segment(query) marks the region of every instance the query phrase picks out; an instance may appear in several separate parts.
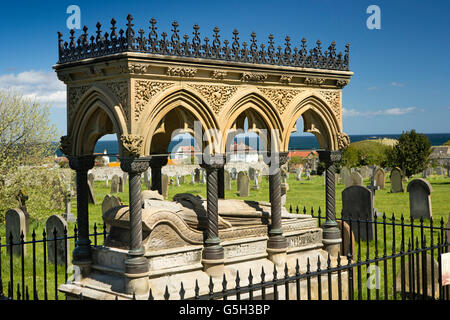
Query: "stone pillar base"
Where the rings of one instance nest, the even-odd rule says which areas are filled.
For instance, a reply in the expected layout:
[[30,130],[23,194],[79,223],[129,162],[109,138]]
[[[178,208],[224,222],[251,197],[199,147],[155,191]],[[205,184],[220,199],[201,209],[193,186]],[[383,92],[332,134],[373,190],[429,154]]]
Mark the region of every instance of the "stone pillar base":
[[131,295],[135,294],[136,295],[136,299],[140,296],[145,297],[143,296],[148,297],[150,287],[149,284],[149,280],[148,273],[145,273],[141,274],[125,274],[125,289],[127,294]]
[[[90,274],[91,270],[92,261],[72,261],[72,264],[77,267],[79,268],[79,276],[81,276],[81,278],[85,278],[86,277]],[[82,279],[77,279],[80,280]]]
[[223,259],[217,260],[211,260],[203,259],[202,261],[203,267],[203,271],[207,273],[209,275],[214,278],[223,277],[223,275],[225,271],[224,265],[224,261]]
[[287,260],[287,250],[286,248],[282,249],[275,249],[267,248],[268,258],[271,262],[273,262],[276,266],[281,267],[279,266],[284,266]]
[[324,245],[324,250],[325,250],[329,253],[331,257],[337,257],[340,253],[340,249],[342,240],[340,239],[323,239],[322,241]]

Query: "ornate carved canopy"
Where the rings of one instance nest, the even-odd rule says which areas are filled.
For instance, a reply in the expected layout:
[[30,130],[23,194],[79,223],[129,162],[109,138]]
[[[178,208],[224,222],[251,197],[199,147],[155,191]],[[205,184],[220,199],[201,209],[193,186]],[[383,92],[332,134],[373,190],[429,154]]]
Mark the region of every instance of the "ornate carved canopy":
[[96,36],[88,36],[86,26],[77,40],[72,30],[69,42],[63,43],[62,34],[58,32],[59,44],[59,61],[54,67],[59,77],[67,86],[67,136],[62,138],[64,153],[68,155],[91,155],[96,142],[102,135],[114,133],[118,135],[121,156],[146,156],[157,153],[166,153],[173,133],[194,132],[197,120],[204,132],[199,145],[213,144],[213,153],[223,153],[227,142],[238,129],[243,129],[243,119],[247,118],[249,128],[258,133],[272,129],[278,151],[288,151],[290,133],[294,132],[297,119],[302,115],[304,122],[304,130],[317,136],[321,148],[335,150],[343,148],[349,143],[347,135],[342,132],[342,88],[348,84],[353,73],[349,71],[349,46],[346,45],[345,54],[337,53],[334,41],[324,53],[320,41],[310,50],[306,50],[306,40],[302,39],[300,49],[292,47],[290,38],[286,36],[284,48],[275,48],[272,34],[267,45],[257,45],[256,34],[252,33],[250,43],[240,43],[237,31],[233,32],[233,41],[220,40],[219,29],[215,27],[212,42],[207,38],[200,40],[199,26],[194,26],[194,36],[191,41],[187,35],[180,39],[178,24],[174,21],[171,38],[166,33],[156,34],[156,21],[152,19],[148,36],[141,28],[137,33],[133,30],[132,16],[127,16],[127,29],[117,31],[116,22],[113,18],[110,33],[101,31],[101,24],[97,24]]

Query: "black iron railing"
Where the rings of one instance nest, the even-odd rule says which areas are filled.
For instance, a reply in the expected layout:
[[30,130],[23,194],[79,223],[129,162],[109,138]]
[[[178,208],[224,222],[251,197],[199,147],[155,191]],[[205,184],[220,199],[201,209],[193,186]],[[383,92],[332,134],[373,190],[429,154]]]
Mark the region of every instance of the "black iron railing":
[[[251,300],[255,299],[268,300],[363,300],[450,299],[450,285],[442,286],[442,266],[441,255],[448,252],[449,245],[446,233],[450,230],[445,227],[443,218],[436,225],[431,218],[428,222],[421,219],[418,224],[414,219],[397,218],[393,215],[389,218],[384,214],[371,220],[347,218],[337,218],[338,223],[347,224],[346,232],[341,226],[342,245],[340,254],[335,261],[328,256],[324,259],[307,258],[306,270],[302,269],[298,260],[293,268],[289,269],[286,263],[283,268],[275,268],[271,270],[239,270],[233,279],[224,276],[220,284],[211,278],[206,288],[201,288],[197,280],[194,287],[187,289],[182,281],[176,294],[166,286],[164,295],[155,297],[151,288],[147,300],[163,299],[190,300]],[[44,300],[58,299],[57,287],[68,280],[68,269],[67,258],[63,266],[48,262],[47,241],[55,241],[55,257],[59,240],[77,241],[77,230],[75,226],[73,236],[68,236],[66,230],[63,237],[53,237],[49,239],[44,229],[41,240],[37,240],[35,232],[32,233],[32,240],[13,243],[10,236],[8,244],[3,244],[0,238],[0,299]],[[317,219],[319,227],[325,219],[319,208],[316,216],[314,211],[290,207],[290,212],[310,214]],[[107,233],[104,224],[102,232],[97,232],[97,225],[94,225],[94,233],[90,235],[94,246],[101,245],[101,240],[106,238]],[[373,239],[358,237],[354,240],[351,234],[360,235],[363,228],[367,230],[373,226]],[[21,255],[13,257],[13,246],[22,246]],[[24,246],[32,246],[32,253],[24,255]],[[438,262],[429,264],[430,257]],[[7,283],[6,295],[3,287],[3,283]],[[370,286],[372,276],[376,282]],[[8,266],[4,261],[5,257],[9,260]],[[369,273],[373,266],[375,274]],[[70,254],[65,248],[65,255]],[[42,251],[36,252],[40,246]]]
[[125,52],[138,52],[166,56],[190,57],[244,63],[262,64],[310,68],[349,71],[349,43],[345,47],[345,52],[336,53],[336,45],[334,41],[324,52],[319,39],[314,48],[308,50],[305,39],[301,39],[301,48],[292,47],[291,38],[286,35],[284,47],[280,46],[275,47],[273,34],[269,34],[267,46],[263,42],[258,46],[255,31],[251,35],[250,43],[244,42],[240,43],[239,32],[234,29],[232,42],[226,40],[222,42],[219,28],[215,27],[212,41],[207,37],[201,39],[198,25],[194,25],[192,40],[186,33],[181,40],[177,21],[172,23],[172,34],[169,39],[168,33],[163,32],[158,35],[155,18],[150,20],[150,31],[147,35],[143,28],[136,32],[133,28],[133,17],[128,14],[127,19],[126,30],[121,29],[117,32],[116,20],[112,18],[110,32],[105,32],[101,30],[102,25],[99,21],[96,26],[96,35],[89,36],[87,27],[83,27],[83,33],[76,38],[74,29],[70,30],[70,38],[68,42],[62,39],[62,33],[58,32],[59,64]]

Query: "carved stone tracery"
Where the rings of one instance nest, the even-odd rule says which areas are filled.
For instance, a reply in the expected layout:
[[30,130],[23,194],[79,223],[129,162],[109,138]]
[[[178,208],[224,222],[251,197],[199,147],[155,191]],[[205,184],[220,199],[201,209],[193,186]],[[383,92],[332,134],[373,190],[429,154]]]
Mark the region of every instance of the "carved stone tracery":
[[121,139],[122,145],[124,149],[124,154],[131,157],[139,157],[141,153],[144,137],[139,135],[131,134],[127,134],[129,135],[122,135],[120,139]]
[[141,80],[137,80],[135,83],[135,99],[134,114],[134,118],[137,122],[141,114],[145,107],[150,101],[150,99],[160,92],[164,90],[173,85],[173,83],[169,82],[161,82]]
[[129,115],[128,98],[129,100],[128,93],[128,82],[126,81],[118,81],[116,82],[106,82],[105,84],[108,88],[112,90],[120,104],[121,104],[122,109],[126,119],[128,120],[130,119]]
[[259,87],[258,89],[270,99],[277,108],[281,115],[292,100],[296,96],[304,90],[294,89],[275,89]]
[[223,106],[232,96],[237,90],[237,87],[233,86],[219,85],[188,85],[190,86],[202,94],[202,96],[206,98],[208,102],[211,106],[216,114],[220,112]]
[[340,123],[342,119],[341,104],[341,95],[340,91],[336,90],[321,90],[320,93],[325,99],[330,106],[334,114],[338,120]]

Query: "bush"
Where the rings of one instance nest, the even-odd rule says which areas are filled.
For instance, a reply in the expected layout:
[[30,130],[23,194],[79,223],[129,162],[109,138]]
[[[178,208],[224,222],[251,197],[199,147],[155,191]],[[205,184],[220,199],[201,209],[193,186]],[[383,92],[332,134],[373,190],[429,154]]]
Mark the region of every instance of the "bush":
[[393,147],[383,144],[376,140],[365,140],[352,143],[344,150],[341,161],[340,166],[354,167],[358,167],[367,165],[371,165],[386,166],[388,159],[388,154]]
[[418,133],[414,129],[409,132],[403,132],[400,137],[398,143],[388,154],[388,166],[401,168],[404,176],[409,177],[426,169],[428,165],[431,152],[431,145],[429,139],[424,134]]
[[66,192],[68,183],[72,183],[71,174],[71,170],[64,170],[65,179],[61,178],[62,170],[42,167],[22,167],[16,171],[13,175],[8,176],[7,182],[2,186],[0,194],[0,219],[3,223],[6,212],[9,209],[18,207],[18,203],[16,196],[20,190],[23,190],[28,197],[26,204],[27,210],[30,215],[30,219],[37,221],[42,221],[54,214],[60,214],[65,208],[64,199]]

